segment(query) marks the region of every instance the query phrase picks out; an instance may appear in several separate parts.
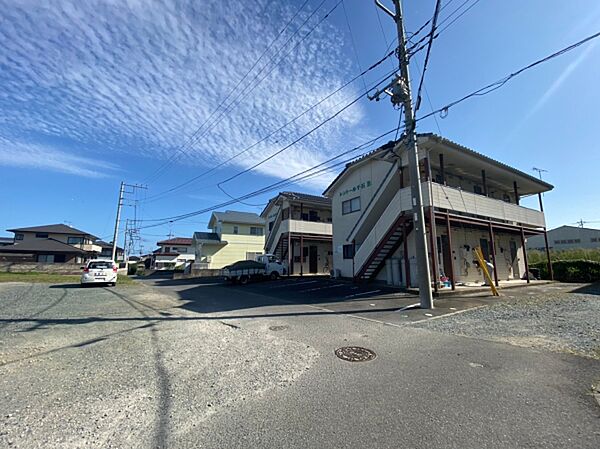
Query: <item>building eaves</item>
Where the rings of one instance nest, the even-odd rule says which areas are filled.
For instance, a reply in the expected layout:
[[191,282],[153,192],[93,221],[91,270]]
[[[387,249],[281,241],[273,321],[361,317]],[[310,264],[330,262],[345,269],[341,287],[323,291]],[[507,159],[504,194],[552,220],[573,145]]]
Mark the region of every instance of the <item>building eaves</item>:
[[21,242],[11,245],[4,246],[0,248],[0,252],[31,253],[38,253],[42,252],[55,253],[66,253],[87,254],[87,252],[74,246],[50,238],[48,239],[40,239],[33,242]]
[[9,229],[6,231],[13,232],[32,232],[45,233],[64,234],[83,235],[91,237],[97,240],[97,237],[91,234],[64,224],[53,224],[49,225],[45,225],[28,227],[20,228]]

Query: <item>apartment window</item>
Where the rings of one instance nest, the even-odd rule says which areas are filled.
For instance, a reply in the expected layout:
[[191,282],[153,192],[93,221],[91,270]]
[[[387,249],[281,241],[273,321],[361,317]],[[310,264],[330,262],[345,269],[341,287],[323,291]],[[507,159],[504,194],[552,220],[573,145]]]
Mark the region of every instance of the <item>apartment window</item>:
[[233,226],[233,234],[239,234],[239,227],[237,226]]
[[581,243],[581,240],[579,239],[574,239],[574,243]]
[[44,255],[42,254],[37,256],[39,257],[37,258],[38,262],[43,263],[54,263],[54,255]]
[[346,244],[348,245],[343,245],[343,258],[346,259],[352,259],[354,256],[354,245],[352,244]]
[[554,243],[556,245],[561,244],[561,241],[559,240],[555,240]]
[[594,243],[598,242],[598,238],[591,238],[591,242]]
[[67,243],[72,245],[75,244],[83,244],[84,242],[84,238],[82,237],[68,237],[67,239]]
[[356,197],[349,200],[343,201],[342,204],[342,214],[344,215],[358,211],[360,211],[361,204],[360,203],[360,197]]
[[250,227],[250,235],[261,236],[264,234],[264,231],[262,227]]
[[15,234],[15,240],[23,240],[24,236],[23,234],[17,233],[19,234]]
[[35,234],[36,238],[48,238],[48,233],[37,233]]
[[270,222],[269,223],[269,231],[272,231],[273,225],[274,227],[274,222],[272,221]]

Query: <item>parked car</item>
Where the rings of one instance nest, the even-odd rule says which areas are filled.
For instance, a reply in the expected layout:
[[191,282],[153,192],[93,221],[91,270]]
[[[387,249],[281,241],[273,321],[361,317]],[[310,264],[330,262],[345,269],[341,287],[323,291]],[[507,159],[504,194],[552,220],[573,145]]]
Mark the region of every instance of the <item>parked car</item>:
[[96,259],[88,261],[85,267],[82,267],[83,272],[80,281],[80,285],[85,285],[97,283],[116,285],[117,279],[117,273],[118,269],[116,264],[110,260],[105,260]]
[[252,279],[258,280],[267,278],[276,279],[285,274],[286,274],[286,269],[280,261],[272,254],[258,255],[255,261],[245,260],[236,262],[231,265],[224,268],[223,273],[224,278],[233,283],[245,284]]

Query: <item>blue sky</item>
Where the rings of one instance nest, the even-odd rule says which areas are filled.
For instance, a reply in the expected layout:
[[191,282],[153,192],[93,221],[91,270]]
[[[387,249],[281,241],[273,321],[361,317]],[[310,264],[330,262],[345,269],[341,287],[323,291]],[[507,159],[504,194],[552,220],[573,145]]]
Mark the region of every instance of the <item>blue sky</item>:
[[[356,47],[358,62],[341,5],[295,48],[294,44],[338,2],[334,0],[309,0],[250,75],[229,98],[240,97],[194,144],[178,151],[243,76],[305,1],[128,1],[0,1],[0,179],[0,229],[64,221],[104,238],[110,238],[120,180],[148,183],[148,190],[129,197],[138,201],[138,218],[154,219],[206,208],[229,199],[214,185],[280,149],[364,91],[361,78],[288,127],[217,170],[174,193],[143,201],[215,166],[267,135],[350,79],[383,56],[395,33],[393,22],[381,13],[382,32],[374,4],[368,0],[343,1]],[[444,136],[528,172],[535,166],[549,170],[544,176],[556,189],[544,196],[549,227],[585,220],[600,220],[597,196],[600,155],[596,138],[600,92],[600,46],[595,41],[522,75],[492,94],[465,102],[451,110],[446,119],[420,121],[418,132],[441,132]],[[438,107],[600,29],[600,5],[597,1],[481,0],[435,40],[425,85],[433,106]],[[387,100],[376,103],[363,99],[305,139],[258,168],[223,185],[231,195],[241,195],[291,175],[396,126],[399,117]],[[164,226],[143,230],[145,250],[170,233],[183,236],[205,229],[209,213]],[[404,1],[407,31],[415,30],[432,15],[434,1]],[[285,189],[321,193],[334,172]],[[272,192],[230,208],[259,212]],[[373,83],[394,68],[389,61],[363,77],[366,84]],[[449,4],[440,16],[441,20],[466,0],[444,0]],[[266,66],[254,87],[253,77],[273,56],[279,64]],[[125,207],[124,218],[133,218],[134,207]],[[416,65],[412,66],[413,84],[419,79]],[[429,101],[423,101],[422,114],[430,111]],[[292,33],[308,18],[296,36]],[[288,37],[290,43],[276,54]],[[422,67],[422,52],[416,62]]]

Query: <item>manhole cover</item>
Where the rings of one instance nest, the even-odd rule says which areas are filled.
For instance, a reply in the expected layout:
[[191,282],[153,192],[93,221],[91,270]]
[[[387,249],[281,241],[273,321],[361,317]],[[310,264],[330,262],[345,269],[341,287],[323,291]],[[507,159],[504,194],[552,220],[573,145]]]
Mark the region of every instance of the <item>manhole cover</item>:
[[289,328],[285,325],[280,325],[278,326],[271,326],[270,325],[269,330],[274,331],[281,331]]
[[336,356],[341,359],[346,361],[355,362],[369,361],[374,359],[376,356],[375,352],[365,348],[359,347],[349,346],[351,347],[344,347],[336,349],[335,352]]

